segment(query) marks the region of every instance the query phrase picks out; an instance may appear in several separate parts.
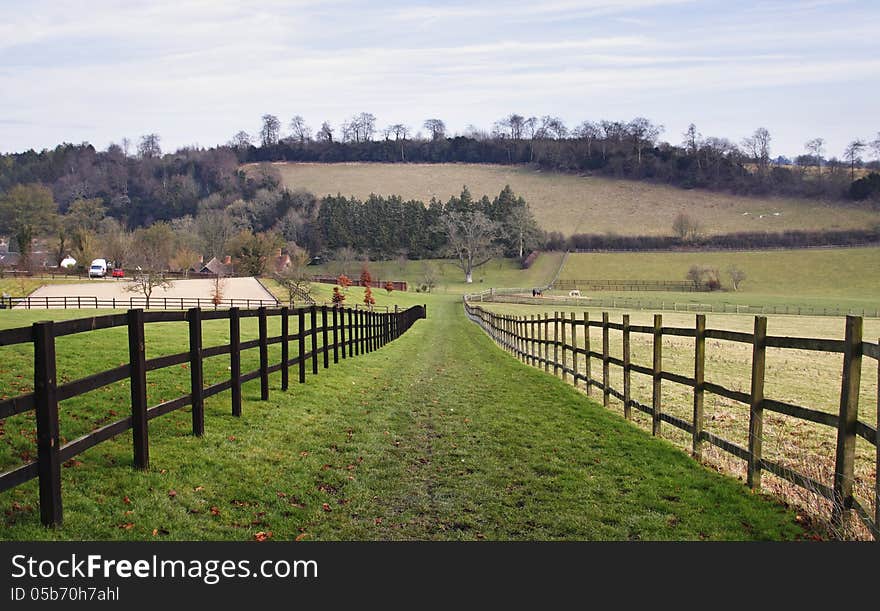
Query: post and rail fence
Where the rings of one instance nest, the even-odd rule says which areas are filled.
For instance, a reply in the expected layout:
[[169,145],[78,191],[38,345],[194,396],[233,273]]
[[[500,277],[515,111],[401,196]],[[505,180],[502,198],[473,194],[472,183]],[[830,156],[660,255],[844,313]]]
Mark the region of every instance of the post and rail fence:
[[[37,322],[30,326],[0,331],[0,347],[32,343],[34,354],[34,392],[0,400],[0,420],[31,412],[35,413],[37,459],[0,474],[0,493],[35,478],[39,480],[40,515],[43,525],[62,524],[61,464],[98,444],[131,429],[135,469],[146,469],[149,465],[149,421],[187,406],[192,406],[192,431],[195,436],[202,436],[205,429],[204,400],[227,390],[231,390],[231,414],[240,417],[242,408],[242,383],[259,378],[261,399],[269,399],[269,374],[281,372],[281,390],[288,390],[289,369],[296,365],[299,383],[306,383],[306,363],[311,359],[313,376],[318,374],[320,356],[324,368],[348,358],[371,352],[400,337],[417,321],[426,317],[426,306],[383,312],[355,308],[311,305],[303,308],[275,308],[204,310],[196,307],[183,311],[148,311],[132,309],[124,313],[53,322]],[[59,385],[56,365],[56,338],[118,327],[127,327],[129,362],[115,368]],[[60,443],[59,402],[125,380],[130,382],[130,415],[66,443]],[[188,323],[189,351],[147,359],[145,343],[145,326],[169,322]],[[147,373],[185,364],[189,367],[190,393],[148,407]],[[229,354],[230,378],[209,386],[204,385],[203,367],[204,359]],[[202,343],[202,324],[212,320],[229,320],[229,344],[205,347]],[[241,318],[258,317],[259,338],[241,341]],[[259,350],[259,368],[253,371],[241,373],[241,352],[252,349]],[[269,338],[267,320],[274,317],[280,317],[281,335]],[[281,361],[269,364],[268,346],[281,343]]]
[[[880,477],[874,476],[874,513],[853,494],[856,438],[860,438],[875,447],[876,469],[880,474],[880,451],[877,429],[858,418],[862,358],[877,360],[880,377],[880,340],[876,343],[863,341],[862,317],[847,316],[844,340],[772,336],[767,334],[767,318],[755,316],[753,334],[707,328],[705,314],[697,314],[694,327],[687,328],[663,326],[661,314],[655,314],[652,326],[630,324],[628,315],[623,315],[622,322],[611,322],[606,311],[598,321],[584,312],[581,318],[571,314],[519,316],[494,313],[470,303],[466,297],[464,306],[467,317],[479,325],[497,344],[527,364],[571,378],[575,385],[583,383],[588,394],[595,388],[601,392],[603,405],[608,408],[611,396],[623,402],[624,417],[631,420],[633,407],[651,417],[653,435],[659,435],[664,422],[691,435],[692,455],[699,460],[705,442],[746,462],[747,485],[756,490],[761,488],[761,473],[765,471],[827,499],[832,505],[832,524],[836,529],[844,526],[853,510],[876,541],[880,541]],[[764,395],[765,359],[767,347],[843,354],[842,382],[837,415],[769,398]],[[820,482],[780,463],[762,457],[763,412],[773,412],[836,429],[835,469],[831,484]],[[752,347],[750,392],[733,390],[705,379],[706,339],[713,339],[747,344]],[[748,447],[733,442],[705,430],[704,397],[706,393],[717,395],[750,406]],[[663,338],[669,336],[694,338],[694,376],[690,377],[663,370]],[[662,390],[664,381],[692,388],[693,408],[691,420],[664,413]],[[653,359],[650,367],[632,363],[630,356],[631,334],[651,335]],[[631,395],[633,372],[651,378],[651,406],[638,402]],[[622,332],[622,358],[612,356],[609,347],[610,330]],[[622,369],[623,389],[613,388],[610,383],[611,366]],[[591,347],[590,328],[601,330],[601,350]],[[595,379],[591,365],[592,358],[601,362],[601,379]],[[578,346],[578,329],[583,330],[584,344]],[[880,423],[880,394],[878,390],[876,411]]]

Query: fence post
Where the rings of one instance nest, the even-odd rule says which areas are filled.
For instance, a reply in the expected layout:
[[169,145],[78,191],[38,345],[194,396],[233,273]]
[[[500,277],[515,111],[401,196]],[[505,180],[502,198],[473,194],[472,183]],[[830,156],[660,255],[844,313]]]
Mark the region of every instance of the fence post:
[[310,309],[311,335],[312,368],[313,375],[317,375],[319,366],[318,363],[317,330],[317,305],[312,305]]
[[261,400],[266,401],[269,397],[268,351],[267,313],[265,306],[259,306],[258,311],[259,343],[259,366],[261,393]]
[[653,356],[652,379],[652,434],[659,437],[661,430],[661,418],[662,384],[661,372],[662,372],[662,314],[655,314],[653,328]]
[[610,403],[610,381],[609,342],[609,316],[608,312],[602,312],[602,373],[603,395],[603,406],[608,407]]
[[567,347],[566,338],[567,335],[566,330],[566,320],[565,313],[561,311],[560,316],[561,338],[561,366],[562,380],[567,382],[566,359],[566,351]]
[[350,308],[347,313],[348,324],[347,347],[344,343],[344,354],[347,348],[348,357],[353,357],[353,348],[355,335],[353,319],[353,313]]
[[624,397],[623,401],[624,405],[623,409],[625,418],[628,420],[632,418],[631,411],[631,344],[630,317],[627,313],[622,316],[622,346],[623,368],[623,393]]
[[298,324],[298,350],[299,354],[298,363],[298,380],[300,384],[305,383],[305,366],[306,362],[305,337],[305,310],[301,308],[297,310]]
[[577,388],[578,382],[578,355],[577,329],[576,316],[574,312],[570,313],[571,327],[572,349],[572,360],[573,382],[574,387]]
[[55,344],[53,321],[33,323],[34,343],[34,404],[36,413],[38,458],[37,463],[39,483],[40,512],[42,525],[62,525],[61,471],[58,409],[56,389],[57,382]]
[[697,460],[701,459],[704,410],[705,351],[705,337],[706,323],[704,314],[697,314],[695,326],[695,350],[693,412],[693,428],[692,449],[693,455]]
[[544,317],[543,321],[544,327],[544,364],[545,372],[549,374],[550,368],[550,360],[549,327],[549,317],[547,313],[544,313]]
[[749,447],[749,458],[747,468],[747,484],[751,489],[759,490],[761,485],[761,465],[763,422],[764,381],[766,354],[766,340],[767,318],[762,316],[755,316],[754,329],[750,400]]
[[352,331],[351,335],[352,341],[350,348],[354,350],[354,355],[357,356],[360,354],[360,342],[361,340],[359,311],[356,308],[350,312],[350,324],[352,324]]
[[583,312],[583,320],[585,332],[585,341],[584,345],[585,353],[585,388],[588,396],[592,394],[591,359],[590,353],[591,349],[591,344],[589,318],[588,312]]
[[336,364],[339,362],[339,316],[338,307],[334,306],[332,311],[333,313],[332,317],[333,327],[333,363]]
[[241,414],[241,361],[240,338],[240,311],[238,307],[234,307],[229,309],[230,362],[230,374],[232,405],[232,415],[239,418]]
[[192,415],[192,424],[193,434],[199,437],[204,434],[203,374],[202,365],[202,344],[201,321],[201,312],[199,308],[190,308],[187,313],[189,328],[191,393]]
[[282,338],[281,347],[281,390],[286,391],[289,387],[289,307],[282,305],[281,312],[281,334]]
[[127,314],[130,375],[130,388],[134,468],[146,471],[149,465],[149,457],[147,411],[146,374],[144,315],[143,310],[129,310]]
[[[880,476],[875,475],[875,511],[874,522],[876,528],[880,528]],[[880,474],[880,437],[875,435],[875,474]],[[878,383],[875,405],[876,405],[877,417],[875,421],[877,425],[877,430],[880,430],[880,383]],[[880,381],[880,360],[878,360],[877,371],[877,380]],[[880,338],[878,338],[878,345],[880,345]]]
[[554,337],[553,352],[554,376],[558,375],[559,369],[559,312],[554,312],[553,327]]
[[853,500],[854,464],[860,383],[862,356],[863,321],[861,317],[847,315],[846,319],[845,342],[839,414],[833,493],[832,524],[840,534],[847,523]]
[[327,306],[323,304],[321,313],[322,325],[323,360],[323,368],[325,369],[329,368],[329,357],[330,357],[328,345],[329,345],[328,336],[328,317]]

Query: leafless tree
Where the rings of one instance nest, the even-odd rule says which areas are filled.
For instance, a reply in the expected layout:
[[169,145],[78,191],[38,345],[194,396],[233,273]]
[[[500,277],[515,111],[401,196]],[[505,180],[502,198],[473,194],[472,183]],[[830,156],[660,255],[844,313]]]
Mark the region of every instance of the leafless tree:
[[592,157],[592,143],[599,137],[600,133],[599,127],[595,123],[588,121],[584,121],[573,131],[573,135],[579,139],[583,140],[587,145],[587,156]]
[[276,116],[269,114],[264,114],[262,117],[262,126],[260,132],[261,143],[263,147],[277,145],[280,135],[281,122]]
[[241,150],[247,149],[251,144],[251,138],[249,134],[245,131],[241,130],[234,135],[230,141],[230,145],[234,148]]
[[633,141],[633,145],[637,151],[638,165],[641,165],[642,153],[643,149],[647,147],[653,147],[657,139],[664,129],[662,125],[655,125],[650,120],[643,117],[638,117],[630,121],[627,126],[627,130]]
[[330,124],[326,121],[324,121],[320,129],[316,134],[316,140],[323,142],[333,142],[333,133],[334,131]]
[[770,147],[771,137],[769,132],[766,128],[760,127],[750,136],[744,139],[742,145],[746,152],[752,159],[758,168],[759,174],[764,175],[769,165],[770,155]]
[[151,133],[142,136],[138,146],[138,156],[144,159],[157,158],[161,156],[160,137],[157,133]]
[[684,240],[694,239],[699,233],[700,226],[698,222],[684,212],[680,212],[674,219],[672,227],[674,234],[681,239]]
[[871,142],[870,145],[874,152],[875,157],[880,161],[880,132],[878,132],[876,139]]
[[288,254],[290,258],[290,265],[284,269],[274,274],[274,279],[288,292],[288,302],[292,305],[298,300],[305,300],[310,295],[311,289],[310,277],[306,270],[311,257],[307,251],[296,246],[288,247]]
[[860,156],[862,152],[867,146],[863,140],[857,139],[848,144],[844,152],[844,158],[850,163],[851,171],[851,180],[855,180],[854,174],[856,163],[860,161]]
[[727,270],[729,276],[731,280],[732,286],[734,291],[738,291],[738,290],[741,285],[746,279],[746,273],[741,269],[734,265],[730,265]]
[[497,224],[480,212],[470,214],[456,211],[448,211],[443,218],[443,225],[446,233],[448,248],[451,254],[455,259],[455,263],[465,274],[465,283],[473,283],[473,270],[489,261],[499,253],[493,242],[498,232]]
[[547,115],[541,117],[539,124],[534,136],[535,139],[559,139],[564,138],[568,135],[568,131],[563,121],[558,117]]
[[422,126],[431,133],[431,138],[436,141],[445,137],[446,128],[445,124],[442,120],[434,118],[435,119],[427,119]]
[[291,137],[301,143],[301,144],[311,140],[311,129],[305,122],[304,118],[299,115],[295,115],[290,122],[289,127],[291,133]]
[[695,157],[698,169],[702,169],[701,159],[699,154],[701,145],[702,135],[698,132],[694,123],[691,123],[683,134],[683,145],[687,153]]
[[825,140],[820,137],[812,139],[805,143],[805,148],[817,170],[818,173],[821,177],[821,172],[823,157]]

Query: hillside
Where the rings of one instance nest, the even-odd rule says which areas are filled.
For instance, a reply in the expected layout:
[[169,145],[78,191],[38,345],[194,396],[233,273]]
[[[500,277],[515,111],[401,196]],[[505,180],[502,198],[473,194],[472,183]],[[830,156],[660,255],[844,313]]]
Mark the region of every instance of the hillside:
[[363,198],[372,193],[387,195],[395,194],[428,202],[432,196],[445,200],[466,185],[475,196],[496,195],[507,184],[526,199],[543,229],[570,235],[574,233],[616,233],[622,235],[662,235],[671,233],[672,221],[678,212],[685,211],[700,222],[705,232],[711,234],[747,231],[813,230],[867,228],[880,222],[880,212],[813,200],[743,197],[703,190],[688,190],[644,182],[538,171],[530,167],[480,164],[275,163],[287,188],[304,188],[320,196],[339,193]]

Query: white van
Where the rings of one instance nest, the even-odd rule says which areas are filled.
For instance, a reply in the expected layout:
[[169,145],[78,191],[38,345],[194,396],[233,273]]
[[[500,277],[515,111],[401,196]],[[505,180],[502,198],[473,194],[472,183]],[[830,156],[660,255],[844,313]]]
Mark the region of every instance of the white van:
[[89,278],[102,278],[106,276],[108,267],[106,259],[96,259],[91,262],[89,270]]

